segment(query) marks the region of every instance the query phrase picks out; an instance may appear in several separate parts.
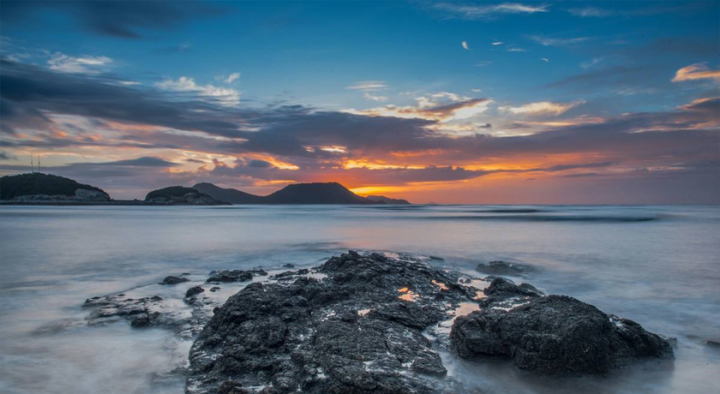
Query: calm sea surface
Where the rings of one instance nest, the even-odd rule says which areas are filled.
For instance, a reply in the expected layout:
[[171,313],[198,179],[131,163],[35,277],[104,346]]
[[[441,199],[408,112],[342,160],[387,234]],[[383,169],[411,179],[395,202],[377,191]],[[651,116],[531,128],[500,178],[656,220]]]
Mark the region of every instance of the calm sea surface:
[[[181,372],[190,344],[164,329],[132,330],[125,321],[98,327],[87,326],[82,304],[86,298],[154,285],[165,276],[185,272],[202,275],[211,270],[227,268],[278,267],[283,264],[312,265],[347,249],[393,251],[442,256],[452,268],[472,274],[477,263],[499,259],[530,264],[541,269],[526,280],[547,293],[566,294],[598,306],[603,311],[635,320],[649,330],[677,338],[676,359],[673,367],[644,364],[601,378],[550,380],[517,371],[502,362],[466,363],[445,355],[445,363],[453,376],[492,393],[720,393],[720,349],[705,345],[706,340],[720,341],[720,206],[373,206],[90,207],[5,207],[0,207],[0,393],[184,393],[184,379]],[[181,297],[177,290],[166,289],[163,297]]]

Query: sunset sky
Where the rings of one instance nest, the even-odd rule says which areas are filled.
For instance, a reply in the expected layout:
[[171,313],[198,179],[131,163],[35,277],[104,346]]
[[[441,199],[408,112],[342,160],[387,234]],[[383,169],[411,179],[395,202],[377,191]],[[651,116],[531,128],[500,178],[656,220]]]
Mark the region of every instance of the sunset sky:
[[31,155],[42,157],[42,172],[65,176],[106,189],[115,198],[143,198],[147,192],[160,187],[208,182],[264,195],[291,183],[338,181],[360,194],[380,194],[428,203],[720,203],[720,3],[716,1],[652,2],[332,2],[221,2],[1,1],[0,104],[0,175],[29,172]]

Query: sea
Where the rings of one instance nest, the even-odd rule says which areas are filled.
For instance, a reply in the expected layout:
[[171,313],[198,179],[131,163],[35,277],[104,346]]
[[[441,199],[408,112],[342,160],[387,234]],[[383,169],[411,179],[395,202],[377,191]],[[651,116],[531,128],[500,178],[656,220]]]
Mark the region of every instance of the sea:
[[87,325],[88,309],[81,306],[87,298],[148,288],[167,298],[182,298],[183,287],[156,285],[165,276],[186,273],[201,279],[212,270],[260,267],[276,269],[287,263],[311,267],[347,250],[392,252],[442,257],[431,262],[478,277],[485,276],[474,269],[478,264],[500,259],[537,268],[526,278],[511,278],[518,282],[529,282],[547,294],[565,294],[594,305],[605,312],[632,319],[649,330],[676,339],[674,363],[644,362],[600,377],[546,378],[516,369],[502,358],[468,363],[446,352],[442,357],[451,377],[483,392],[503,394],[532,393],[660,393],[705,394],[720,392],[720,206],[590,206],[568,205],[516,206],[501,205],[243,206],[212,207],[188,206],[154,207],[130,206],[0,206],[0,392],[6,394],[183,393],[188,352],[192,341],[163,328],[133,329],[125,320],[101,326]]

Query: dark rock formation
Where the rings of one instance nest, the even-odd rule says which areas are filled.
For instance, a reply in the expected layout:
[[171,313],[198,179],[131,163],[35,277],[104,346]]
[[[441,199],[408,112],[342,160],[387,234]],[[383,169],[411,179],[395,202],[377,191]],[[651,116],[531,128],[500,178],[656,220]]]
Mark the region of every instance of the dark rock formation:
[[501,275],[524,276],[535,271],[534,267],[520,264],[502,261],[493,261],[486,263],[481,263],[477,265],[476,270],[479,272],[490,275]]
[[168,276],[162,280],[159,284],[168,285],[173,285],[189,281],[189,279],[183,277],[173,276]]
[[145,199],[145,203],[176,205],[212,205],[227,204],[225,203],[214,199],[210,196],[202,193],[194,189],[180,186],[174,186],[152,191],[148,193]]
[[192,297],[205,291],[205,289],[200,286],[196,286],[189,288],[186,292],[185,297],[187,298]]
[[521,285],[517,285],[511,280],[504,278],[495,278],[488,287],[484,290],[484,294],[491,297],[483,300],[483,303],[490,303],[511,297],[538,297],[544,295],[544,294],[533,286],[527,283],[522,283]]
[[656,334],[648,332],[635,322],[604,313],[593,306],[567,296],[542,296],[538,290],[527,284],[518,286],[504,278],[496,278],[484,292],[489,297],[482,301],[483,308],[466,316],[458,317],[453,325],[450,338],[454,349],[461,358],[472,359],[488,356],[507,356],[519,368],[546,374],[560,375],[603,374],[641,358],[673,359],[673,351],[668,341]]
[[220,272],[216,272],[212,273],[209,279],[207,279],[206,283],[222,283],[239,282],[248,281],[252,280],[253,276],[256,275],[264,276],[268,273],[261,269],[255,269],[253,270],[225,270]]
[[447,374],[440,358],[422,332],[425,328],[448,318],[447,311],[462,301],[469,301],[476,291],[457,284],[458,276],[419,261],[401,261],[378,254],[363,256],[353,251],[330,259],[316,270],[328,276],[320,280],[294,273],[280,276],[283,283],[252,283],[228,300],[215,314],[196,341],[191,351],[191,370],[187,385],[197,392],[241,392],[249,387],[267,386],[267,393],[301,392],[310,394],[329,393],[445,393],[448,385],[432,378]]

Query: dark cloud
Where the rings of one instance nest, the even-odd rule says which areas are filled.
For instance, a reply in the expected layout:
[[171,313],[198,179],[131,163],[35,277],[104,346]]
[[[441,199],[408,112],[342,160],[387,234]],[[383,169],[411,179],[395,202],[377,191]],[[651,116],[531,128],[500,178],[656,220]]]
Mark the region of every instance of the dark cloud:
[[[619,65],[597,70],[595,70],[567,77],[544,86],[547,88],[569,88],[574,90],[595,89],[599,87],[614,87],[643,86],[654,83],[654,79],[660,76],[663,71],[659,67],[654,65],[634,66],[625,66]],[[665,78],[669,81],[670,78]]]
[[128,39],[135,39],[145,37],[148,31],[167,30],[194,19],[219,15],[226,12],[226,8],[204,2],[170,1],[159,0],[155,1],[115,1],[107,0],[85,1],[38,1],[25,0],[21,1],[2,1],[1,20],[3,24],[10,23],[29,23],[38,22],[37,17],[45,9],[63,12],[73,17],[85,28],[97,34]]
[[105,75],[97,76],[57,73],[36,66],[17,63],[6,60],[0,60],[2,71],[0,78],[4,124],[3,129],[8,133],[17,127],[38,128],[41,123],[48,121],[43,112],[83,116],[121,122],[156,125],[185,130],[200,130],[221,135],[233,136],[242,120],[242,114],[223,112],[221,117],[217,107],[197,100],[171,101],[172,97],[155,91],[118,85],[115,78]]

